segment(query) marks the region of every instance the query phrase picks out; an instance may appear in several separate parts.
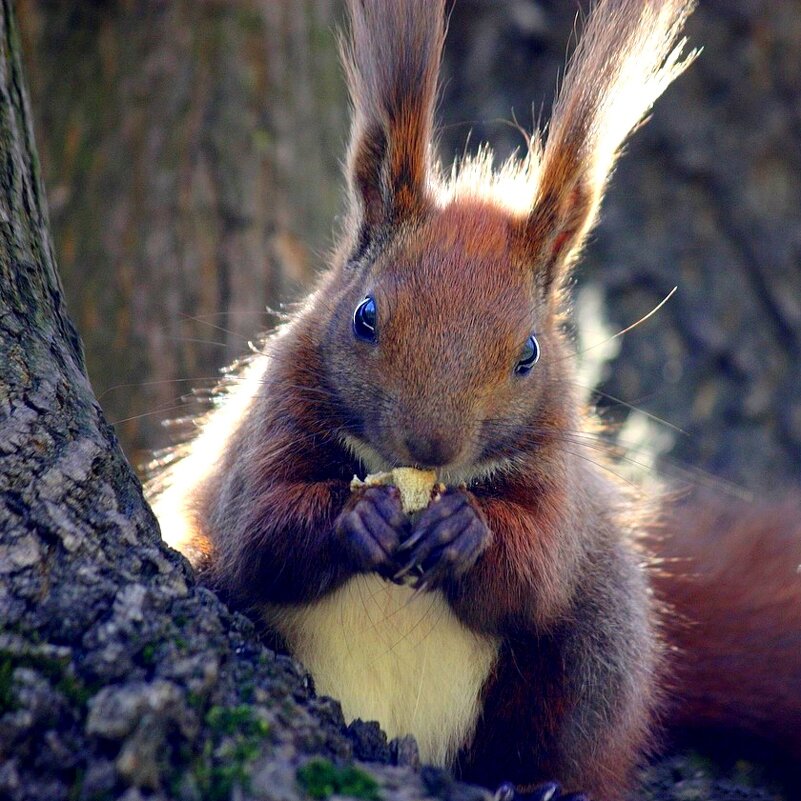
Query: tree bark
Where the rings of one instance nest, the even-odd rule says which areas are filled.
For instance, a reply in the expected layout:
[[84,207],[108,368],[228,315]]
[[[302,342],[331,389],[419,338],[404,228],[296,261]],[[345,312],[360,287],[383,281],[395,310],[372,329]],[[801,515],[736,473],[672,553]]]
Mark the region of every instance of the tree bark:
[[436,794],[476,801],[486,798],[484,791],[454,785],[443,772],[416,772],[383,766],[347,767],[355,755],[390,762],[414,761],[414,749],[406,742],[390,748],[376,726],[354,725],[347,733],[336,702],[314,698],[307,679],[295,663],[260,646],[250,622],[228,612],[209,591],[196,587],[186,561],[161,543],[156,522],[87,381],[80,340],[64,309],[64,295],[56,269],[32,131],[31,114],[21,70],[18,35],[13,22],[11,0],[0,0],[0,659],[0,798],[16,801],[71,801],[97,799],[302,799],[327,787],[348,787],[366,797],[418,799]]
[[[686,433],[675,436],[667,469],[678,463],[734,482],[757,493],[780,493],[801,484],[801,152],[796,146],[801,128],[801,18],[798,2],[756,3],[739,0],[705,0],[691,20],[689,35],[705,51],[655,110],[654,119],[632,143],[630,158],[624,159],[588,264],[604,289],[612,326],[619,330],[660,301],[675,284],[680,292],[644,330],[623,338],[615,366],[601,386],[606,392],[644,405],[649,412],[668,419]],[[634,224],[647,234],[647,240],[623,233]],[[707,476],[689,473],[691,479],[707,483]]]

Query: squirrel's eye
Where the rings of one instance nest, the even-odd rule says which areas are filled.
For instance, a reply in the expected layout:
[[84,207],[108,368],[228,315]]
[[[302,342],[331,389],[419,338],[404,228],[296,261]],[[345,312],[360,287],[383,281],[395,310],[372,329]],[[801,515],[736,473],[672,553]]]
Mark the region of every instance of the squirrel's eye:
[[377,339],[377,317],[376,302],[372,296],[366,296],[359,304],[354,311],[353,320],[353,331],[358,338],[371,343],[375,343]]
[[521,352],[514,372],[519,375],[524,375],[528,373],[538,361],[540,356],[540,347],[536,337],[532,334],[526,342]]

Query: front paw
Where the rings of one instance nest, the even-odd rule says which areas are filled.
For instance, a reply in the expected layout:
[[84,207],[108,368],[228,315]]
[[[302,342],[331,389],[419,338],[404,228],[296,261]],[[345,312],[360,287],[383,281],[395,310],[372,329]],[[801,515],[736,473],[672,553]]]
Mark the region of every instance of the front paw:
[[335,532],[349,560],[357,572],[377,572],[387,577],[391,576],[397,569],[395,555],[402,539],[408,532],[409,521],[402,509],[400,494],[396,487],[382,486],[360,490],[355,493],[335,522]]
[[446,580],[459,578],[467,573],[490,544],[493,536],[474,496],[464,489],[450,489],[445,492],[426,509],[415,524],[412,534],[399,548],[398,558],[403,560],[403,566],[394,576],[395,580],[407,575],[416,568],[421,571],[414,584],[416,589],[440,587]]

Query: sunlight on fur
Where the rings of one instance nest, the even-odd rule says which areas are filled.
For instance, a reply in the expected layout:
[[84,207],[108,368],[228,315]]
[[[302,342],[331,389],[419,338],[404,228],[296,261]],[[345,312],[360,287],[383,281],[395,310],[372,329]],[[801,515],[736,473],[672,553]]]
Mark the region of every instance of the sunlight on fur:
[[468,156],[453,164],[450,174],[442,184],[439,200],[443,206],[460,199],[477,199],[491,202],[513,213],[525,216],[530,212],[533,200],[537,193],[541,162],[541,150],[539,138],[532,138],[526,155],[522,158],[515,152],[496,169],[494,165],[494,153],[489,145],[484,144],[475,155]]
[[[624,141],[664,91],[697,57],[699,50],[686,51],[686,39],[677,37],[691,9],[689,5],[678,15],[673,4],[666,4],[661,8],[643,5],[639,17],[623,15],[619,18],[593,15],[574,53],[555,107],[548,132],[536,131],[531,135],[523,158],[514,153],[495,170],[492,149],[484,144],[476,154],[455,163],[444,181],[440,175],[440,202],[444,205],[460,198],[478,198],[492,202],[515,214],[527,216],[541,192],[543,172],[554,158],[561,158],[566,140],[572,145],[577,128],[584,128],[581,154],[586,159],[587,177],[595,189],[597,203]],[[624,50],[609,49],[609,28],[621,28],[616,41],[625,42]]]
[[148,494],[153,497],[152,506],[160,525],[165,543],[184,553],[194,561],[190,546],[198,534],[191,505],[194,489],[213,472],[224,452],[230,435],[239,427],[257,394],[269,362],[262,357],[254,359],[239,372],[236,368],[218,391],[214,408],[197,423],[200,433],[189,443],[174,449],[159,465],[163,470],[148,489]]

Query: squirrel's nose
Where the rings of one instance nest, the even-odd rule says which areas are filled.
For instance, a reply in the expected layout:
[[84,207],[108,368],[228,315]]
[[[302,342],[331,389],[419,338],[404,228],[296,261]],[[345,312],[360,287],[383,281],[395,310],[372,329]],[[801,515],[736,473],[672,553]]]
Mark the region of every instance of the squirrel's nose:
[[421,435],[417,434],[410,434],[405,437],[405,444],[413,463],[422,467],[440,467],[448,464],[454,460],[460,450],[460,445],[455,438],[440,434]]

